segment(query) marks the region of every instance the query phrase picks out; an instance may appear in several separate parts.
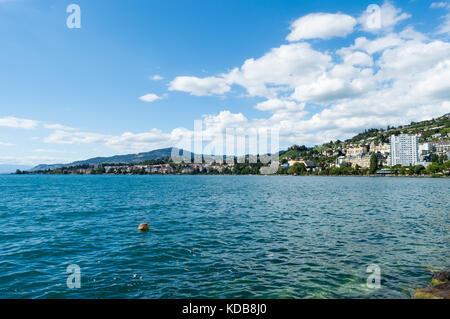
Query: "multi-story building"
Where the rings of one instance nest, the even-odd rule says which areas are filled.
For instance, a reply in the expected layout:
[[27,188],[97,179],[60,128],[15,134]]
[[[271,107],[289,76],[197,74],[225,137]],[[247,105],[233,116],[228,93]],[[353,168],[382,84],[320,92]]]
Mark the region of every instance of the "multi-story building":
[[418,148],[419,156],[421,155],[425,155],[430,153],[433,152],[434,148],[433,144],[431,143],[422,143],[418,145]]
[[360,156],[367,153],[368,151],[368,150],[367,146],[358,146],[360,147],[355,147],[347,148],[346,151],[346,156]]
[[368,150],[372,153],[380,153],[384,155],[389,154],[390,150],[390,145],[386,143],[384,143],[376,145],[375,141],[370,144],[370,149]]
[[441,142],[443,143],[438,143],[434,144],[435,149],[437,154],[440,155],[447,154],[445,153],[450,152],[450,143],[448,142]]
[[413,135],[403,134],[396,136],[391,134],[390,141],[390,149],[391,167],[399,164],[403,166],[415,165],[419,162],[418,155],[418,137]]
[[369,168],[370,166],[370,155],[366,154],[361,154],[363,155],[351,156],[341,156],[336,159],[335,166],[340,167],[344,165],[349,164],[353,167],[356,167],[357,164],[359,168]]

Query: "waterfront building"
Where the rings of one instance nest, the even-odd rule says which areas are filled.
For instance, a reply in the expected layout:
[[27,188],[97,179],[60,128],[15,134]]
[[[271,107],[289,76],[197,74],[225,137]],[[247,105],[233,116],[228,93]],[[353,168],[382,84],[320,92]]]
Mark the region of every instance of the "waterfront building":
[[399,164],[403,166],[415,165],[419,162],[418,153],[418,137],[413,135],[405,134],[401,134],[397,136],[391,134],[390,141],[390,147],[391,167]]
[[389,154],[390,150],[390,145],[386,143],[383,143],[378,145],[377,146],[375,142],[371,142],[373,143],[370,143],[370,150],[369,148],[370,153],[380,153],[384,155]]

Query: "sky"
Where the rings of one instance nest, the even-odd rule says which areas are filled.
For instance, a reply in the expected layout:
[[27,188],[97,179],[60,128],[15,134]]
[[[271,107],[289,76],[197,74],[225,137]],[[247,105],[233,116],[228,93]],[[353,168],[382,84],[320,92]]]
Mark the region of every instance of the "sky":
[[[35,165],[43,163],[67,163],[92,157],[143,152],[165,147],[177,146],[189,149],[192,145],[185,141],[193,135],[194,121],[202,120],[204,140],[213,142],[226,128],[242,132],[255,132],[269,128],[279,133],[280,149],[295,144],[311,146],[338,139],[344,140],[368,128],[383,128],[441,116],[450,111],[450,2],[415,1],[368,1],[168,0],[154,1],[58,0],[0,0],[0,164]],[[80,28],[69,28],[66,20],[72,21],[74,11],[66,11],[72,3],[80,8]]]

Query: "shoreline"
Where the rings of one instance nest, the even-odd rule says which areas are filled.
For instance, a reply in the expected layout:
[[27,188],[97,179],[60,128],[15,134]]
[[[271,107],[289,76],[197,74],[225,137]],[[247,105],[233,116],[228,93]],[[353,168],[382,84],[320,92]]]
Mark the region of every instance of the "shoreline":
[[274,176],[283,177],[281,176],[290,177],[355,177],[360,178],[364,177],[377,178],[423,178],[438,179],[443,178],[445,179],[450,177],[445,175],[440,176],[424,175],[420,176],[398,175],[301,175],[279,174],[225,174],[159,174],[156,173],[152,174],[46,174],[30,173],[24,174],[6,173],[0,175],[11,176],[11,175],[26,176],[254,176],[269,177]]

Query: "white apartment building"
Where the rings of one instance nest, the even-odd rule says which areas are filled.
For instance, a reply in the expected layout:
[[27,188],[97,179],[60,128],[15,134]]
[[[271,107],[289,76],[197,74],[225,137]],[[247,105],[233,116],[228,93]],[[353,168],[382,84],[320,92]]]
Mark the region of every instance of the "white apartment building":
[[417,136],[405,134],[402,134],[397,136],[391,134],[390,141],[390,150],[391,166],[394,166],[398,164],[403,165],[401,166],[417,165],[419,161],[418,156],[418,140]]

